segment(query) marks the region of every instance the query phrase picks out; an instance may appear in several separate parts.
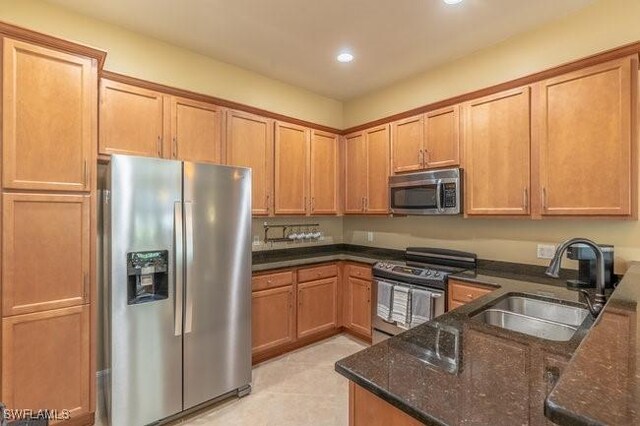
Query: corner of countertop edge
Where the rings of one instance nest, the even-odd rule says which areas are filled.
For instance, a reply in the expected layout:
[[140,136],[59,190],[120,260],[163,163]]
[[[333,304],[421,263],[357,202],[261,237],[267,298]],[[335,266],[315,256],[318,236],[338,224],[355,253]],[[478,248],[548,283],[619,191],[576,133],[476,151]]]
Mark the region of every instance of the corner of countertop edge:
[[[554,422],[561,421],[566,425],[595,426],[605,425],[605,423],[586,415],[572,411],[558,404],[551,398],[553,390],[562,382],[562,376],[545,399],[544,406],[545,416]],[[622,279],[612,294],[609,298],[609,301],[615,293],[618,287],[627,284],[624,280],[632,278],[627,278],[629,273],[640,275],[640,261],[630,261],[629,266],[624,274]],[[592,327],[582,341],[580,346],[589,339],[593,326]],[[580,348],[579,346],[573,356],[579,352]],[[607,310],[607,305],[605,305],[604,310]],[[569,366],[574,358],[572,357]]]

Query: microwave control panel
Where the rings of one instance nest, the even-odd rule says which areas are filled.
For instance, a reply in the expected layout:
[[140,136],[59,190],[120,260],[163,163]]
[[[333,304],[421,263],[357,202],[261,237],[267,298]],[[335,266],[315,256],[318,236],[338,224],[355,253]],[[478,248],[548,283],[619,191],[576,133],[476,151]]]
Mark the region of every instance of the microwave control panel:
[[456,183],[443,183],[443,197],[444,195],[443,206],[445,208],[453,208],[457,207],[457,198]]

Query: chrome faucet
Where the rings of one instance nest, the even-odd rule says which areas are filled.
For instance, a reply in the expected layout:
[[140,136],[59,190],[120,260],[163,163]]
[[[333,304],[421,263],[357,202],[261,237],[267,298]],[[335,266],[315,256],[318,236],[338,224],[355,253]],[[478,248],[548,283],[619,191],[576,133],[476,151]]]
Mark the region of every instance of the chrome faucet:
[[597,317],[604,307],[606,300],[605,290],[604,257],[603,253],[599,246],[594,242],[588,239],[582,238],[573,238],[561,243],[558,247],[546,271],[546,275],[554,278],[558,278],[563,254],[570,246],[577,244],[583,244],[589,246],[595,252],[596,260],[596,292],[593,303],[587,290],[579,290],[586,298],[587,303],[590,312],[593,317]]

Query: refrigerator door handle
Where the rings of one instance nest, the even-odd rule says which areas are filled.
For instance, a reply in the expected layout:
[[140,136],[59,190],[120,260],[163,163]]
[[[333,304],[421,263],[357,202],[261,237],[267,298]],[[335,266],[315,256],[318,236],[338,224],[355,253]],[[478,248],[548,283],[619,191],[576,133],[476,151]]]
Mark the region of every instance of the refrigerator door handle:
[[174,335],[178,336],[182,335],[183,298],[183,281],[184,271],[183,260],[184,256],[183,241],[183,227],[182,202],[174,202],[174,227],[175,249],[174,257],[175,267],[175,301],[174,324]]
[[193,310],[193,293],[190,288],[190,281],[189,277],[191,268],[192,268],[194,256],[193,245],[193,207],[192,202],[185,202],[185,241],[186,263],[186,302],[185,325],[185,334],[192,332]]

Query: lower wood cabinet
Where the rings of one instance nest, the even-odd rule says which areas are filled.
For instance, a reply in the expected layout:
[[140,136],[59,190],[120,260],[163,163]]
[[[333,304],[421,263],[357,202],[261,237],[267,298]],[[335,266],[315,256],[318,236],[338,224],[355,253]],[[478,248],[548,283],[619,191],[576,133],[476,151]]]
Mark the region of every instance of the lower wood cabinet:
[[325,331],[337,328],[337,295],[338,277],[333,277],[325,279],[307,282],[298,284],[298,292],[297,337],[301,338],[316,334]]
[[345,265],[344,281],[344,292],[343,297],[345,306],[344,324],[345,328],[367,338],[371,337],[372,333],[371,326],[371,269],[352,264]]
[[91,345],[90,306],[85,305],[4,318],[2,327],[2,401],[8,407],[19,409],[68,409],[72,419],[89,413],[94,381],[90,372],[90,351]]
[[252,293],[252,353],[254,354],[266,351],[291,343],[295,340],[295,325],[294,292],[293,285],[287,285],[287,286],[271,289],[256,291]]
[[368,391],[352,382],[349,382],[349,426],[417,426],[422,425],[422,423]]
[[371,267],[363,264],[335,262],[297,268],[292,268],[256,273],[252,278],[252,351],[254,363],[337,333],[343,328],[364,339],[369,339],[371,335]]
[[487,294],[493,291],[495,289],[488,286],[469,282],[463,282],[449,279],[447,285],[448,299],[447,297],[448,309],[446,310],[451,310],[470,302]]

